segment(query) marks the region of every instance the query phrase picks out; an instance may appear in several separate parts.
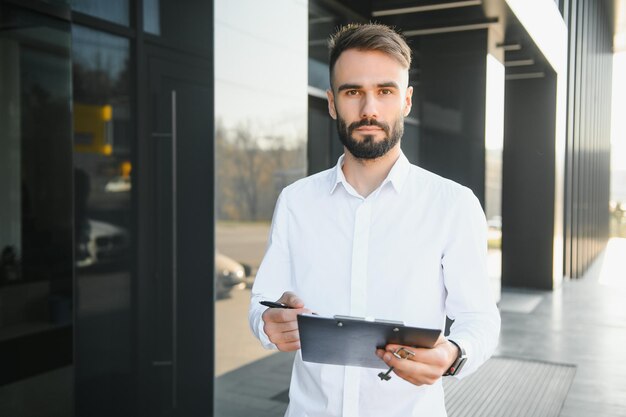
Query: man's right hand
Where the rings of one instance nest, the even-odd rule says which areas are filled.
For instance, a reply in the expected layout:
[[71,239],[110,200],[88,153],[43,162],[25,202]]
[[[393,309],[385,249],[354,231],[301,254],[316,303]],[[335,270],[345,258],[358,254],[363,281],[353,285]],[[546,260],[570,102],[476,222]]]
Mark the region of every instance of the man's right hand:
[[311,313],[311,311],[304,308],[304,303],[298,296],[291,292],[286,292],[276,301],[292,307],[292,309],[276,308],[269,308],[263,313],[262,318],[264,322],[264,331],[269,338],[271,342],[275,344],[280,351],[294,351],[300,349],[300,341],[297,320],[297,315],[304,313]]

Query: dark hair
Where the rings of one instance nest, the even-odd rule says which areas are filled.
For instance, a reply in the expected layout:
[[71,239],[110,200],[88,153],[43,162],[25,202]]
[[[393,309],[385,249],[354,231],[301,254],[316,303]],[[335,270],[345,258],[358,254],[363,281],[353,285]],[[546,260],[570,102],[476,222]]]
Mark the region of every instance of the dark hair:
[[394,58],[404,67],[409,69],[411,62],[411,50],[403,36],[398,32],[390,27],[382,24],[369,23],[367,24],[350,24],[340,27],[329,39],[330,60],[329,64],[330,78],[332,84],[334,66],[340,55],[345,51],[351,49],[355,49],[365,51],[369,51],[373,50],[382,52]]

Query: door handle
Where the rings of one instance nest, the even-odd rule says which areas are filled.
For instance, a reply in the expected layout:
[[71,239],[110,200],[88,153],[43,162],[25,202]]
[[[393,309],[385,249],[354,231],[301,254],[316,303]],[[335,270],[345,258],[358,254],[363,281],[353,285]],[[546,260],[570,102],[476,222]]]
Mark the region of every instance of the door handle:
[[177,263],[178,255],[177,228],[177,175],[177,97],[176,90],[172,90],[171,95],[172,131],[172,233],[172,402],[173,408],[177,408],[177,343],[178,339],[177,318],[177,296],[178,272]]
[[171,301],[171,315],[172,319],[171,338],[171,346],[172,356],[171,360],[156,360],[151,363],[154,367],[171,366],[172,390],[171,394],[172,400],[172,408],[176,408],[177,404],[177,343],[178,339],[177,316],[177,292],[178,276],[177,263],[178,255],[177,228],[178,224],[177,205],[177,97],[176,90],[171,90],[171,115],[172,125],[171,132],[154,132],[150,135],[154,138],[171,138],[171,165],[172,174],[171,178],[172,208],[171,228],[172,236],[172,259],[171,282],[172,286]]

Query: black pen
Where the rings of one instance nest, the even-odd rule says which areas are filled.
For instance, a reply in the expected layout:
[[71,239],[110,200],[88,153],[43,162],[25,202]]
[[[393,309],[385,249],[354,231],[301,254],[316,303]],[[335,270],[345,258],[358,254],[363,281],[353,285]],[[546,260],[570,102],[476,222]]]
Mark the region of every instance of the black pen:
[[285,304],[276,302],[268,301],[260,301],[260,304],[267,307],[273,308],[292,309],[294,308]]

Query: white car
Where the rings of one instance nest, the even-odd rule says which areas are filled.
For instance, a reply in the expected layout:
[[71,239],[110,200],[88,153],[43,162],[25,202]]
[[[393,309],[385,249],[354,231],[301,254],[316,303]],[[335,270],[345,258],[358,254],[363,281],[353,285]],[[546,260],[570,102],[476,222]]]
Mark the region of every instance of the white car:
[[[77,244],[76,265],[81,268],[124,260],[128,259],[130,247],[130,238],[127,230],[109,223],[88,219],[82,234],[84,238],[81,243],[80,238]],[[218,299],[226,298],[234,287],[245,289],[247,275],[249,275],[249,268],[223,254],[216,252],[215,257],[215,292]]]
[[219,299],[227,297],[232,289],[235,287],[243,289],[246,284],[246,269],[242,264],[223,254],[216,252],[215,257],[215,290],[216,298]]
[[77,241],[77,246],[76,263],[78,267],[85,267],[93,265],[124,260],[128,259],[130,247],[130,240],[128,230],[105,222],[89,219],[87,221],[87,230],[84,231],[85,241]]

